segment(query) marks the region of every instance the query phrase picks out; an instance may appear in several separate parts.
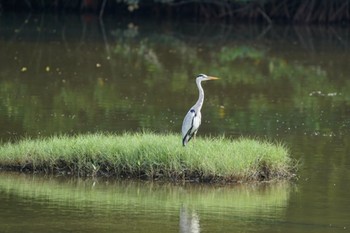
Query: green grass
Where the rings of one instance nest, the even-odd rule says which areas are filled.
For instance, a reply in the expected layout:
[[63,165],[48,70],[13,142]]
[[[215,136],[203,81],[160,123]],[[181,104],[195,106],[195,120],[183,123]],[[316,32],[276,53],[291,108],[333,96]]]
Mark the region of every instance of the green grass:
[[55,136],[47,138],[31,139],[24,139],[16,143],[7,143],[0,146],[0,166],[4,169],[39,172],[77,175],[78,176],[110,176],[155,179],[189,180],[206,182],[221,181],[235,182],[239,181],[262,180],[291,178],[295,164],[290,157],[289,152],[285,146],[279,143],[273,144],[269,142],[243,138],[232,140],[223,137],[219,138],[197,138],[189,143],[186,148],[181,146],[181,136],[173,134],[164,135],[149,133],[130,134],[126,133],[122,135],[96,133],[92,134],[69,136]]

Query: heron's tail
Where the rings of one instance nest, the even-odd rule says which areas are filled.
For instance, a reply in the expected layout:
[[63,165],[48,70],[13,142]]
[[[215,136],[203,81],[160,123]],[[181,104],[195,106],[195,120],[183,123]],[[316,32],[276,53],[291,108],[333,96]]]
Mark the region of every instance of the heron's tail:
[[182,145],[185,146],[187,145],[185,144],[187,144],[189,140],[188,141],[189,136],[187,135],[185,135],[182,140]]
[[183,146],[187,146],[186,145],[192,138],[195,134],[195,133],[191,134],[186,134],[183,138],[182,142]]

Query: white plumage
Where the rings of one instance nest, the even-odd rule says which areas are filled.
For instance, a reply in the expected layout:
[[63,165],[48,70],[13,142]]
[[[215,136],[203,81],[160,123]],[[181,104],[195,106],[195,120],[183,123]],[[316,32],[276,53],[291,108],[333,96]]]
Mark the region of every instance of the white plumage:
[[182,142],[183,146],[187,146],[186,145],[196,134],[201,123],[201,111],[200,113],[203,104],[204,98],[204,91],[201,85],[201,81],[214,80],[219,78],[208,76],[204,74],[201,74],[197,76],[196,81],[197,86],[199,91],[199,97],[195,105],[193,105],[187,113],[183,121],[182,128]]

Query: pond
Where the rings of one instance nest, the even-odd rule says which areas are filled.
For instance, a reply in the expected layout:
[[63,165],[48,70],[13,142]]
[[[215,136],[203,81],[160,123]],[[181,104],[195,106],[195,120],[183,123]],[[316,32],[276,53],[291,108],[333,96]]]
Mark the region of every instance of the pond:
[[134,232],[316,232],[350,231],[350,195],[350,167],[350,65],[350,29],[342,26],[326,26],[227,24],[202,22],[166,21],[111,17],[100,20],[92,16],[2,14],[0,18],[0,141],[16,141],[25,136],[36,137],[93,132],[135,132],[146,130],[162,133],[179,131],[179,147],[181,143],[180,131],[183,117],[199,97],[194,78],[199,72],[217,76],[222,79],[203,84],[206,97],[202,112],[202,124],[198,133],[198,137],[224,135],[234,138],[242,136],[281,141],[289,147],[293,158],[298,159],[301,164],[296,182],[240,185],[224,187],[217,185],[190,185],[96,179],[72,179],[1,173],[0,178],[1,207],[0,224],[4,232]]

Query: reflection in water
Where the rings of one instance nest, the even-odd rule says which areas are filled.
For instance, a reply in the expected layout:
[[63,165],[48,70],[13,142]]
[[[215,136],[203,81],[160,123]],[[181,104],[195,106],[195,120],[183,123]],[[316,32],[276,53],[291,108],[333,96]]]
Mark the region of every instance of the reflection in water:
[[[54,226],[52,233],[69,229],[78,229],[85,232],[100,232],[108,224],[109,232],[116,230],[120,232],[215,232],[217,227],[227,232],[244,227],[249,228],[252,222],[259,222],[259,224],[268,224],[272,219],[279,220],[283,216],[288,202],[290,189],[288,184],[254,185],[244,185],[221,187],[205,185],[189,185],[167,184],[99,179],[95,180],[69,179],[4,173],[0,173],[0,202],[4,203],[0,215],[0,225],[7,224],[10,232],[15,232],[19,227],[16,222],[20,221],[24,225],[30,225],[32,230],[40,230],[40,222],[47,221]],[[240,222],[231,222],[236,218],[240,218]]]
[[83,132],[110,131],[130,131],[142,129],[179,132],[185,106],[191,105],[197,94],[192,90],[193,77],[199,73],[214,73],[223,78],[220,82],[209,86],[213,90],[207,99],[205,119],[201,133],[236,135],[266,135],[273,138],[281,136],[319,135],[329,137],[346,135],[350,128],[347,111],[343,106],[349,104],[350,83],[345,79],[350,75],[348,63],[349,55],[344,52],[341,60],[335,51],[343,51],[350,47],[348,40],[337,41],[337,38],[348,38],[347,30],[336,29],[330,35],[320,28],[261,26],[193,24],[185,23],[176,24],[164,23],[160,26],[150,22],[117,22],[108,18],[104,21],[68,16],[61,18],[48,15],[33,15],[21,18],[5,14],[0,21],[0,46],[2,50],[0,68],[0,97],[0,137],[5,140],[27,135],[33,136]]
[[[314,225],[327,223],[348,228],[349,208],[350,159],[349,154],[350,131],[349,108],[350,104],[349,27],[323,26],[312,27],[277,25],[253,25],[168,22],[153,22],[107,18],[103,22],[90,17],[54,15],[34,15],[25,16],[0,14],[0,141],[17,140],[25,135],[30,136],[106,131],[118,132],[148,129],[158,132],[179,132],[185,109],[197,96],[193,86],[193,77],[199,73],[216,73],[222,80],[207,87],[211,89],[203,113],[206,117],[199,136],[207,135],[250,136],[255,135],[284,141],[291,149],[292,156],[302,161],[298,183],[300,192],[290,194],[288,185],[218,187],[191,187],[111,182],[105,183],[100,181],[93,187],[91,181],[29,178],[0,176],[0,199],[1,207],[0,220],[6,223],[12,233],[19,223],[28,224],[46,219],[57,232],[63,232],[61,222],[71,223],[70,230],[79,222],[78,232],[84,223],[96,232],[128,231],[131,219],[145,228],[139,228],[133,223],[134,231],[165,232],[178,232],[180,205],[184,204],[199,213],[201,231],[213,232],[254,231],[252,225],[266,226],[266,232],[276,231],[274,221],[299,222]],[[290,227],[280,224],[277,230],[290,231]],[[159,223],[159,229],[151,228],[153,222]],[[41,228],[33,224],[33,232]],[[161,209],[163,214],[158,214],[156,207]],[[306,231],[301,227],[296,232]],[[117,220],[117,226],[110,225]]]
[[199,233],[200,231],[200,220],[198,215],[195,210],[187,208],[183,206],[180,209],[179,233]]

